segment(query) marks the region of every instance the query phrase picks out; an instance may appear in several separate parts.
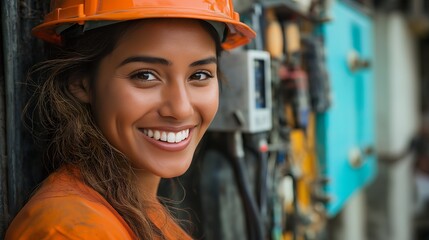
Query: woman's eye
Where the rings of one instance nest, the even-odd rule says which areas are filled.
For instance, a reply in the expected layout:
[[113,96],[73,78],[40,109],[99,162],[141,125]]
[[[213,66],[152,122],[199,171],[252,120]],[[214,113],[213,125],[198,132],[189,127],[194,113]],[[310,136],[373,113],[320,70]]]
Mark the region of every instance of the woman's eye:
[[191,75],[190,79],[192,80],[196,80],[200,81],[205,80],[212,78],[213,78],[213,75],[208,72],[198,72]]
[[130,76],[131,79],[141,80],[148,81],[156,80],[156,78],[154,74],[152,72],[148,71],[140,71],[136,73],[135,73]]

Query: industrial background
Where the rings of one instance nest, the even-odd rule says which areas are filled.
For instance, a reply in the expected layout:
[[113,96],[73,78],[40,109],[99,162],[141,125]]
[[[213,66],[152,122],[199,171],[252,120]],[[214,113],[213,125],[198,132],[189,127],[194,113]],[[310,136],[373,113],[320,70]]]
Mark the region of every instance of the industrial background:
[[[223,86],[219,111],[197,154],[189,171],[182,177],[162,182],[159,195],[175,200],[171,204],[172,209],[181,208],[185,211],[173,211],[183,223],[196,239],[351,240],[429,240],[429,214],[427,206],[416,210],[417,191],[414,160],[417,153],[404,154],[429,117],[429,1],[421,0],[235,0],[236,11],[240,12],[241,18],[257,32],[258,36],[249,46],[222,55],[220,66],[229,81]],[[2,0],[0,4],[1,19],[0,50],[0,239],[4,236],[8,224],[46,175],[42,154],[21,121],[21,112],[31,91],[31,86],[26,85],[26,76],[32,65],[44,58],[44,44],[30,35],[31,28],[43,20],[43,16],[49,9],[49,0]]]

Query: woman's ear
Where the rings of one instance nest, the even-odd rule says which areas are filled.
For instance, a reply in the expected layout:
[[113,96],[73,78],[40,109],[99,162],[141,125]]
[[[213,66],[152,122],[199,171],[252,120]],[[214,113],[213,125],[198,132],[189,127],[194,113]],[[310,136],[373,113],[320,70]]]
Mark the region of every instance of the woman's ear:
[[70,80],[68,87],[69,91],[80,101],[84,103],[90,103],[91,98],[90,97],[89,79],[86,77],[75,77]]

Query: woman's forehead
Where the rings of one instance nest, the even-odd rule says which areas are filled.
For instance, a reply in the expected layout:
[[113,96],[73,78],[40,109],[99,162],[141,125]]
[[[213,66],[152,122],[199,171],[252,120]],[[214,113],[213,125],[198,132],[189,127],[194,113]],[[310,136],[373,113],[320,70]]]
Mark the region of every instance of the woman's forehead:
[[155,50],[162,47],[163,45],[167,45],[173,49],[181,48],[185,49],[201,47],[202,44],[204,47],[209,46],[215,50],[215,41],[209,33],[207,29],[204,28],[200,21],[191,19],[152,19],[150,20],[144,20],[140,21],[123,34],[120,38],[117,45],[119,48],[124,47],[130,47],[136,49],[146,49]]
[[128,58],[138,57],[140,56],[164,59],[172,63],[179,62],[188,63],[211,57],[217,57],[215,40],[203,26],[199,21],[193,20],[181,19],[177,21],[170,19],[163,19],[158,21],[152,20],[148,20],[142,21],[131,27],[131,29],[121,36],[116,47],[106,59],[120,64]]

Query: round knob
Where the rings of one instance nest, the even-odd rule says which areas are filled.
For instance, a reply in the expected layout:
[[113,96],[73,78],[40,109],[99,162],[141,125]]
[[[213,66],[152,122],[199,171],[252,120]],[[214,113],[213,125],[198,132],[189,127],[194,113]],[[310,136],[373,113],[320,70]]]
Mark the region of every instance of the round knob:
[[357,51],[353,50],[351,50],[348,55],[348,65],[351,71],[354,72],[359,70],[366,69],[370,67],[370,61],[367,59],[362,59]]
[[363,158],[361,150],[358,148],[352,148],[349,152],[349,161],[352,167],[353,166],[355,168],[362,166],[363,162]]

